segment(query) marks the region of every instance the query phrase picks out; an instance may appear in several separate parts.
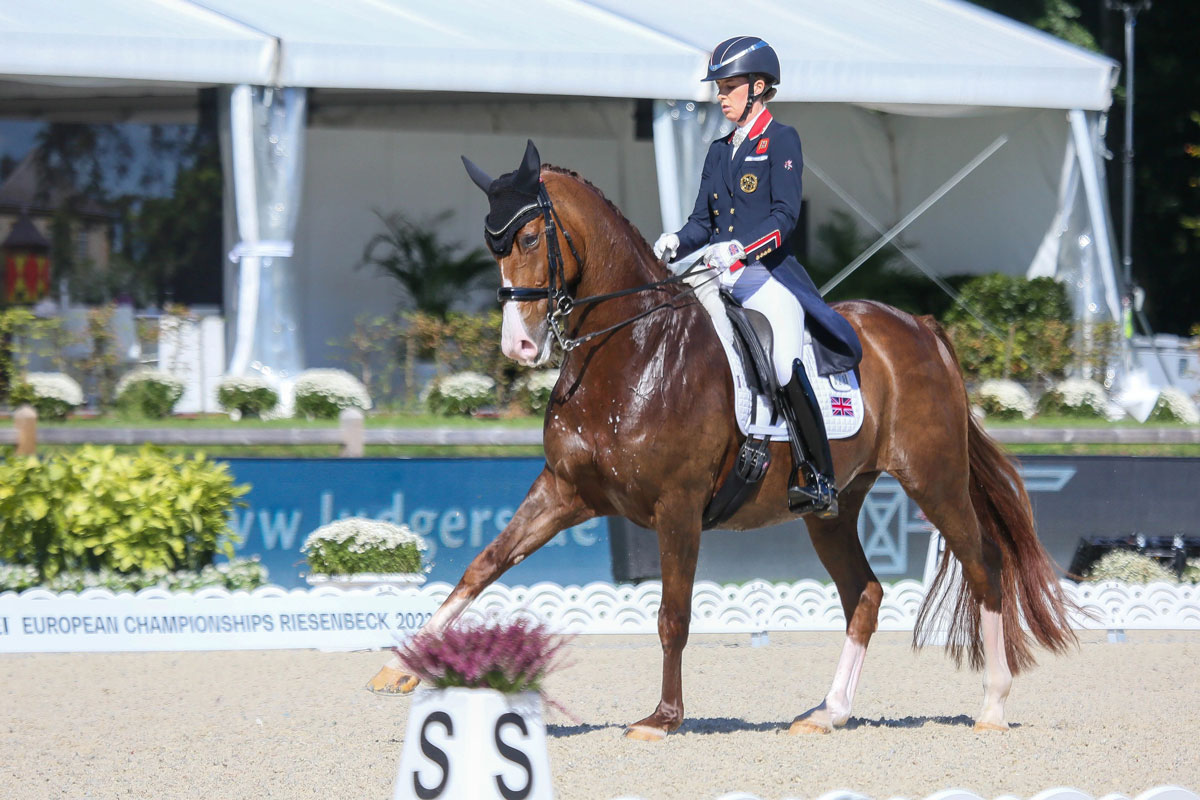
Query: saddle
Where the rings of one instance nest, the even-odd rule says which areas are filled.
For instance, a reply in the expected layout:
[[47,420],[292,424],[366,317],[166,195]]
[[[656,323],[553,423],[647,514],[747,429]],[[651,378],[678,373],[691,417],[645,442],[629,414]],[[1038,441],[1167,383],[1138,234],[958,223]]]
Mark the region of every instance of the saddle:
[[[786,388],[779,385],[773,364],[773,334],[770,322],[762,313],[742,307],[726,290],[720,292],[734,334],[733,345],[744,367],[745,377],[753,396],[772,398],[770,426],[775,426],[782,415],[786,423],[793,464],[792,485],[797,483],[796,477],[802,468],[815,474],[814,461],[830,465],[828,441],[823,429],[800,423],[804,418],[797,414],[797,403],[814,401],[813,392],[799,360],[795,361],[796,377]],[[750,433],[743,442],[733,468],[710,502],[703,515],[703,527],[710,528],[730,518],[744,504],[770,467],[769,436]],[[809,494],[792,498],[795,489],[789,489],[789,502],[793,511],[804,513],[806,503],[811,507],[813,499]],[[816,508],[821,516],[835,516],[837,512],[835,488],[832,500],[828,497]],[[756,423],[757,405],[752,403],[750,423]],[[798,389],[806,396],[796,398]],[[814,458],[819,452],[825,458]]]

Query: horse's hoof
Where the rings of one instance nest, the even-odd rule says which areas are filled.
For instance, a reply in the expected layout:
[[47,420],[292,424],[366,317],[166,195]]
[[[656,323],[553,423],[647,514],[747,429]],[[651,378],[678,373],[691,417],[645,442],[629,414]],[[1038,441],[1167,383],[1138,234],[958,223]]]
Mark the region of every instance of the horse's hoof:
[[387,696],[406,695],[412,692],[419,683],[419,678],[402,670],[385,666],[366,684],[366,688],[373,693]]
[[625,738],[631,740],[653,742],[661,741],[666,738],[667,732],[660,729],[638,724],[629,725],[624,734]]
[[797,718],[791,725],[788,731],[789,735],[824,734],[832,733],[832,727],[823,725],[808,718]]
[[977,732],[988,731],[1006,731],[1009,729],[1007,724],[998,724],[990,722],[981,721],[977,721],[974,726],[973,730]]

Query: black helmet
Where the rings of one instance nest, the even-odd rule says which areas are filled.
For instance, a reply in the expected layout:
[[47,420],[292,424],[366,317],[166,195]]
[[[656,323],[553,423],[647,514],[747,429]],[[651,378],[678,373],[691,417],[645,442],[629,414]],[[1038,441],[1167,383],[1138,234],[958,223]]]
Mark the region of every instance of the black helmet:
[[713,49],[708,66],[708,72],[703,81],[713,81],[736,76],[753,74],[761,76],[771,85],[779,82],[780,66],[778,56],[768,43],[757,37],[747,36],[738,36],[723,41]]

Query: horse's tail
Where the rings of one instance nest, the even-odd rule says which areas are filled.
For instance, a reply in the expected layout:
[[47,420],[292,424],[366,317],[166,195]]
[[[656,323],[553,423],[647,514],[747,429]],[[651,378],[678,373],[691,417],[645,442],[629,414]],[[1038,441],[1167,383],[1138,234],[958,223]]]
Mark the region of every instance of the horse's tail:
[[[1069,614],[1077,608],[1064,594],[1052,561],[1037,538],[1030,501],[1016,465],[968,411],[968,443],[970,500],[981,529],[985,559],[993,562],[999,554],[1003,620],[1007,661],[1013,675],[1035,663],[1030,646],[1030,637],[1053,652],[1062,652],[1078,642],[1069,622]],[[984,659],[979,631],[979,603],[974,600],[965,581],[960,581],[953,602],[948,641],[949,654],[960,664],[965,655],[972,667],[980,668]],[[914,642],[927,619],[927,615],[951,589],[947,584],[951,552],[947,549],[918,616]],[[947,334],[931,317],[920,318],[944,344],[957,365],[956,354]]]

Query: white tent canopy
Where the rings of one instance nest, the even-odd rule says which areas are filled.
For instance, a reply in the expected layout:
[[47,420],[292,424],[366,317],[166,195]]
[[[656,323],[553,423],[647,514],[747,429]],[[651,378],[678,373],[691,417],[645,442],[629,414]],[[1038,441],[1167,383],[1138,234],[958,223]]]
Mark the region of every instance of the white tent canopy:
[[[674,227],[690,206],[706,141],[721,124],[708,113],[711,87],[701,83],[711,45],[733,34],[762,33],[781,54],[783,74],[775,114],[800,130],[810,168],[804,180],[812,218],[819,221],[836,209],[854,209],[870,233],[896,223],[993,141],[1002,147],[915,223],[901,243],[915,265],[940,273],[997,269],[1056,275],[1074,285],[1081,314],[1113,319],[1118,311],[1102,171],[1096,168],[1116,64],[960,0],[745,0],[732,23],[727,0],[526,0],[437,3],[396,0],[113,0],[48,0],[35,4],[0,0],[0,114],[53,114],[104,96],[139,98],[146,106],[214,84],[316,88],[307,126],[290,139],[290,150],[258,146],[252,163],[226,148],[230,198],[257,197],[267,185],[303,185],[302,195],[285,205],[296,227],[294,257],[288,240],[263,249],[262,232],[235,231],[234,244],[252,255],[229,273],[227,312],[304,321],[303,345],[326,364],[330,336],[344,336],[355,313],[385,310],[392,299],[363,273],[346,274],[375,222],[370,210],[401,208],[417,218],[449,207],[463,209],[452,232],[477,243],[482,196],[457,175],[456,153],[465,151],[496,172],[512,169],[526,136],[536,138],[546,158],[576,168],[603,188],[648,235]],[[247,308],[246,268],[285,273],[298,285],[294,309]],[[255,113],[227,113],[233,141],[271,137],[273,93],[255,92]],[[632,134],[633,98],[657,98],[653,146]],[[230,343],[240,363],[258,363],[281,342]],[[279,327],[240,317],[233,329],[268,337]],[[305,113],[303,102],[288,100],[288,113]]]
[[452,4],[395,0],[296,0],[283,6],[274,0],[51,0],[39,3],[0,2],[0,81],[64,83],[83,80],[91,90],[123,81],[161,81],[179,84],[255,84],[318,88],[488,92],[608,97],[708,99],[701,83],[706,55],[715,42],[739,32],[764,31],[780,53],[784,75],[779,101],[1107,110],[1116,66],[1112,62],[960,0],[747,0],[738,4],[737,23],[731,25],[727,0],[678,0],[649,4],[634,0],[461,0]]

